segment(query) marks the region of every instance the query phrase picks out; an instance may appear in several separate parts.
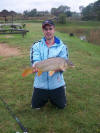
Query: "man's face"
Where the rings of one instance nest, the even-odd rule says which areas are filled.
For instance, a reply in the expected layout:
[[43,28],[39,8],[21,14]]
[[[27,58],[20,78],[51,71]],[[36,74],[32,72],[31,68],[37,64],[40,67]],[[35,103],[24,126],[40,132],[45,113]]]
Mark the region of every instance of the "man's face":
[[43,28],[43,32],[46,39],[49,40],[53,39],[55,31],[55,27],[53,26],[47,25]]

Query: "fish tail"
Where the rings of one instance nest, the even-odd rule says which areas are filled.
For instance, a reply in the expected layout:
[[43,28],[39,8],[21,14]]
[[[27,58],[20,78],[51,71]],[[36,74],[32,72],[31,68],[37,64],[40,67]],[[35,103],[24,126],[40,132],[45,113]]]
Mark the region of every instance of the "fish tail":
[[52,76],[55,72],[56,71],[49,71],[49,76]]
[[40,76],[41,75],[43,71],[40,69],[38,69],[38,76]]
[[28,75],[33,73],[33,68],[27,68],[27,70],[26,68],[22,74],[22,78],[23,77],[29,76]]

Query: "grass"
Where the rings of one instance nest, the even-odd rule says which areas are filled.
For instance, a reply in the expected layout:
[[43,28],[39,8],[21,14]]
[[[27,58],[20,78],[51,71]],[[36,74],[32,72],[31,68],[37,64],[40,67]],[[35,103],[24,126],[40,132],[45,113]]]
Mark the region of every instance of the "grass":
[[[6,38],[5,40],[5,35],[0,36],[0,42],[5,43],[11,46],[17,47],[21,50],[22,54],[21,56],[11,57],[8,58],[0,57],[0,94],[3,98],[8,104],[16,115],[21,121],[25,127],[29,128],[29,133],[87,133],[100,133],[100,75],[100,47],[80,40],[76,37],[72,37],[70,38],[67,34],[63,33],[56,32],[56,35],[61,38],[68,47],[69,50],[70,60],[75,64],[76,68],[71,70],[71,69],[64,72],[64,77],[66,82],[67,88],[67,93],[66,93],[68,101],[68,106],[63,110],[59,110],[49,103],[44,107],[39,110],[32,110],[30,106],[31,106],[31,100],[33,88],[32,89],[33,83],[33,76],[31,75],[23,79],[21,76],[23,69],[30,65],[29,56],[29,50],[33,42],[39,40],[43,35],[41,29],[41,25],[38,23],[27,23],[27,28],[30,32],[23,38],[19,35],[12,35],[12,38]],[[14,133],[21,130],[14,119],[13,119],[5,108],[5,107],[0,100],[0,133]]]
[[63,24],[58,24],[58,26],[65,27],[65,26],[69,27],[73,27],[76,28],[74,27],[83,28],[87,28],[100,27],[100,22],[98,21],[76,21],[68,20],[70,21],[67,20],[66,24],[61,25]]

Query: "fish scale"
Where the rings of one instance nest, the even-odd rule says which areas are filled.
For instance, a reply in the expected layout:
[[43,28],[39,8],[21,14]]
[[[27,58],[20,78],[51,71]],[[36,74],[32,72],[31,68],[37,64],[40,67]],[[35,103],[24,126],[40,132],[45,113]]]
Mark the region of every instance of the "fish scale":
[[[39,77],[42,73],[43,72],[49,72],[50,74],[51,77],[57,69],[58,70],[65,71],[66,69],[75,67],[72,62],[68,61],[70,60],[65,60],[65,59],[60,57],[56,57],[54,58],[50,58],[39,62],[35,63],[35,66],[38,70],[38,75]],[[26,68],[22,74],[23,78],[24,77],[34,72],[33,71],[34,68],[28,68],[27,70]]]

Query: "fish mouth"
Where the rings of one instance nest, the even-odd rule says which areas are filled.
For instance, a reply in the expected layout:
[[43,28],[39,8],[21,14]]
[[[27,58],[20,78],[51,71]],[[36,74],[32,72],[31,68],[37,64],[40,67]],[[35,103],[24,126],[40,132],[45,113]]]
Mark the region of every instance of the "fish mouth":
[[66,59],[66,63],[71,67],[74,68],[75,66],[71,61],[67,60]]

